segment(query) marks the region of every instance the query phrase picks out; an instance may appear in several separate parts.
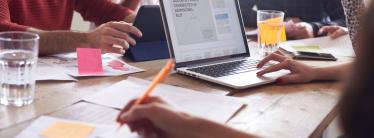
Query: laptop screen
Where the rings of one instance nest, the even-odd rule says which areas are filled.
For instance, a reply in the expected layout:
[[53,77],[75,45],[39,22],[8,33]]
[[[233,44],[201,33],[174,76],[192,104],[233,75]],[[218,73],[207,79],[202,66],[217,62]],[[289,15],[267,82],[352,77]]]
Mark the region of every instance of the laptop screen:
[[166,25],[168,29],[174,57],[177,63],[195,61],[204,59],[208,59],[248,53],[245,42],[247,42],[243,36],[243,28],[236,0],[162,0],[164,15],[167,21]]

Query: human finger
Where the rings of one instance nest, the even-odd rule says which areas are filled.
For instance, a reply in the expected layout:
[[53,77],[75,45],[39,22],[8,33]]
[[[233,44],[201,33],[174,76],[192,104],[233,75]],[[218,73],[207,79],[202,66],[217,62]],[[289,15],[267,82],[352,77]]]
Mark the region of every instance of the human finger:
[[125,22],[111,22],[110,21],[109,26],[115,28],[120,31],[133,34],[139,37],[143,36],[142,35],[142,33],[138,28],[131,25]]
[[342,29],[340,29],[336,31],[331,34],[330,35],[331,38],[334,39],[335,39],[342,36],[348,34]]
[[[125,121],[121,118],[124,118],[125,113],[129,111],[134,105],[134,104],[137,100],[138,99],[134,99],[132,100],[124,107],[122,111],[118,116],[117,118],[117,122],[122,122]],[[151,97],[147,97],[141,104],[150,104],[154,103],[167,104],[167,102],[159,97],[155,96],[149,96]]]
[[113,36],[114,37],[123,39],[130,43],[131,45],[135,45],[136,43],[135,39],[134,39],[129,35],[128,34],[117,30],[113,28],[111,28],[109,27],[107,35]]
[[276,53],[271,53],[271,54],[267,56],[262,60],[258,63],[257,68],[261,68],[267,63],[272,60],[276,61],[281,62],[286,59],[286,57],[278,54]]
[[264,74],[273,72],[278,71],[284,69],[289,69],[290,65],[289,67],[289,62],[282,62],[277,64],[276,64],[264,69],[265,70],[262,70],[258,72],[257,73],[258,76],[263,76]]
[[124,48],[124,49],[128,49],[129,47],[129,43],[125,40],[120,38],[116,38],[111,36],[104,36],[103,35],[104,43],[111,45],[118,45]]
[[328,33],[332,33],[339,29],[337,26],[326,26],[322,27],[319,31],[318,34]]
[[273,53],[275,53],[282,56],[286,56],[280,51],[278,50]]

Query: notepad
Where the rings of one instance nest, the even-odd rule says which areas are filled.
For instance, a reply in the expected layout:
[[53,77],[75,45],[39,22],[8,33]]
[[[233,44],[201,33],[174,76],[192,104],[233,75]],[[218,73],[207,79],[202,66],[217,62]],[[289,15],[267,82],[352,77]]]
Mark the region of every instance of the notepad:
[[[175,109],[184,112],[197,116],[221,123],[225,123],[236,112],[244,105],[241,98],[236,98],[232,97],[209,94],[188,89],[164,84],[159,84],[155,89],[152,94],[163,98],[170,102]],[[114,108],[120,109],[124,107],[130,100],[137,98],[142,95],[147,88],[150,84],[150,82],[145,80],[134,78],[129,77],[128,79],[117,83],[94,94],[84,98],[85,101]]]
[[96,127],[89,125],[81,123],[73,122],[60,121],[56,121],[46,129],[41,132],[40,135],[46,138],[88,138],[88,137]]

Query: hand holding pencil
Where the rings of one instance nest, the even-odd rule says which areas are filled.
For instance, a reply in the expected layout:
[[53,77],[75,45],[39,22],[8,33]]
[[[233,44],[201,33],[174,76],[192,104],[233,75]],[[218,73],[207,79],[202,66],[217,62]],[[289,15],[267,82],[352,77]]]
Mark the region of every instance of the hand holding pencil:
[[[172,69],[174,65],[174,60],[169,60],[167,64],[165,66],[157,75],[153,80],[150,86],[141,97],[138,98],[133,105],[134,106],[141,104],[147,99],[157,85],[163,81],[165,79]],[[119,128],[125,124],[126,123],[125,121],[121,119],[122,114],[123,114],[128,110],[127,108],[123,108],[117,118],[117,122],[120,124]]]

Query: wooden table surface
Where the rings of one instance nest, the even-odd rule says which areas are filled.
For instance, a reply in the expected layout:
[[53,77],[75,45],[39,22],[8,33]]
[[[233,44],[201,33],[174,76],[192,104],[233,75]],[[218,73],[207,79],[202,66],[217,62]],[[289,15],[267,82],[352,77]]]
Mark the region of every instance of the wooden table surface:
[[[283,86],[272,84],[244,90],[236,90],[193,78],[177,74],[173,74],[164,82],[171,85],[183,87],[208,93],[240,97],[245,99],[247,106],[234,116],[231,120],[227,122],[228,126],[261,136],[270,137],[319,137],[330,122],[335,117],[337,113],[335,106],[339,97],[339,86],[338,82],[315,82],[307,84],[283,85]],[[114,119],[119,111],[102,106],[89,103],[82,101],[82,97],[92,94],[119,81],[127,79],[128,75],[111,77],[80,78],[78,82],[38,82],[36,88],[36,98],[33,104],[21,108],[9,107],[0,105],[0,137],[13,137],[29,125],[33,120],[42,115],[47,115],[62,118],[94,123],[109,124],[115,124]],[[135,63],[128,61],[131,65],[133,65],[147,70],[143,73],[131,74],[130,76],[144,79],[151,80],[166,62],[166,60],[158,60],[145,62]],[[341,57],[338,62],[318,61],[305,61],[305,63],[315,66],[323,66],[342,63],[351,61],[351,58],[345,58]]]

